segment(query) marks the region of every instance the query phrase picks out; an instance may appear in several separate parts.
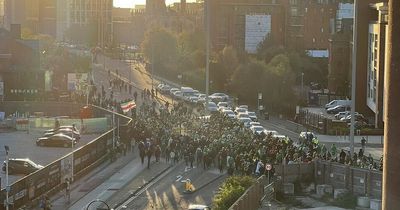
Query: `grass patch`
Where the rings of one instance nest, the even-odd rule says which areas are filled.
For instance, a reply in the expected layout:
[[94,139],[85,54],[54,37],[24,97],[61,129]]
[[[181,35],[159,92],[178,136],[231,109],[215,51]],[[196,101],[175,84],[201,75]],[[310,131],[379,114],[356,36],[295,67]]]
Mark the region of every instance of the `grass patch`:
[[220,190],[218,194],[214,196],[213,201],[213,209],[218,210],[224,210],[229,209],[229,207],[233,205],[240,196],[255,182],[254,178],[247,176],[233,176],[228,178],[221,184]]

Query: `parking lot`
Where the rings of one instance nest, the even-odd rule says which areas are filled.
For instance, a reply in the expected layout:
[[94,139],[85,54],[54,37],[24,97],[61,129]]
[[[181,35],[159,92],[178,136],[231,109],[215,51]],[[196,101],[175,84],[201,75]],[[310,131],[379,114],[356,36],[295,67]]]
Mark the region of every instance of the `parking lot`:
[[[6,145],[10,147],[9,156],[11,158],[28,158],[36,163],[44,166],[63,156],[72,151],[72,148],[45,147],[36,146],[36,139],[42,135],[42,132],[38,131],[32,132],[29,134],[25,131],[16,131],[14,132],[0,133],[0,153],[1,167],[3,166],[3,162],[6,157],[4,146]],[[83,146],[100,135],[101,134],[91,134],[89,135],[82,135],[80,141],[75,145],[75,149],[79,148]],[[23,175],[9,175],[9,182],[10,184],[14,182],[23,177]],[[1,185],[2,187],[6,186],[5,172],[1,171]]]

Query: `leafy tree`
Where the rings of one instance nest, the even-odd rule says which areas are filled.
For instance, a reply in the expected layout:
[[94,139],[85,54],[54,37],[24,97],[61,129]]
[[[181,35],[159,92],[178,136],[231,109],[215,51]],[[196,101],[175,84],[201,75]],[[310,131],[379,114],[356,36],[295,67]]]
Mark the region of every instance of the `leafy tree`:
[[144,41],[142,43],[142,49],[145,56],[149,62],[153,61],[155,65],[159,68],[163,69],[168,67],[173,68],[177,60],[178,54],[178,49],[177,40],[174,34],[166,29],[158,27],[154,27],[147,31],[145,35]]

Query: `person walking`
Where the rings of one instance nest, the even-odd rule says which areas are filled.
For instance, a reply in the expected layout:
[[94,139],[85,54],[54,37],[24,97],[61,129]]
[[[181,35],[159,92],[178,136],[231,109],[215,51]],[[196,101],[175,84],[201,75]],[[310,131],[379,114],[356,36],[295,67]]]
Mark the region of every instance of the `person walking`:
[[363,137],[362,136],[361,143],[361,147],[363,148],[361,148],[363,152],[364,154],[365,152],[366,146],[366,142],[367,142],[365,138]]

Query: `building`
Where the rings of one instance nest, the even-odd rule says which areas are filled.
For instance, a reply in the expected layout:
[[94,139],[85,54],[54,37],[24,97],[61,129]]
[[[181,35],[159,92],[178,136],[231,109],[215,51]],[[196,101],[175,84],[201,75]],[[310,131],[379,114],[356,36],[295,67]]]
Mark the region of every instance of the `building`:
[[385,63],[386,55],[385,57],[386,41],[386,34],[388,19],[388,8],[386,3],[377,3],[371,5],[371,9],[377,11],[377,18],[369,22],[368,39],[368,48],[367,71],[366,103],[368,107],[374,114],[374,121],[375,127],[383,128],[383,113],[384,81]]
[[288,48],[299,49],[303,49],[311,52],[314,50],[322,50],[327,52],[328,48],[330,35],[335,32],[335,20],[338,0],[282,0],[280,4],[284,5],[286,12],[286,45]]
[[57,3],[57,40],[67,40],[78,43],[102,46],[100,47],[110,46],[112,42],[112,16],[113,0],[58,0]]
[[251,0],[247,1],[241,0],[222,0],[220,1],[212,1],[210,6],[211,22],[211,37],[212,45],[214,50],[222,50],[226,45],[230,45],[241,51],[246,51],[250,53],[255,53],[259,44],[268,36],[276,45],[284,45],[285,41],[285,8],[274,0]]
[[2,27],[4,23],[4,0],[0,0],[0,27]]
[[9,29],[12,24],[20,24],[24,30],[28,29],[33,33],[48,34],[46,35],[56,36],[56,0],[4,0],[4,28]]
[[[359,1],[357,12],[357,53],[355,58],[356,64],[356,93],[355,97],[356,103],[356,111],[371,119],[369,123],[373,123],[377,128],[383,128],[383,98],[385,55],[387,15],[387,9],[386,2],[382,3],[378,0]],[[329,74],[328,78],[329,90],[337,94],[351,96],[351,84],[352,62],[353,58],[352,51],[353,46],[352,37],[352,27],[343,24],[338,28],[341,30],[331,37],[330,42]],[[347,25],[349,25],[352,20],[347,20]]]
[[44,91],[44,72],[40,67],[40,44],[38,40],[20,40],[21,32],[20,25],[16,24],[17,25],[11,24],[11,32],[3,28],[0,28],[0,87],[0,98],[3,100],[38,100]]

